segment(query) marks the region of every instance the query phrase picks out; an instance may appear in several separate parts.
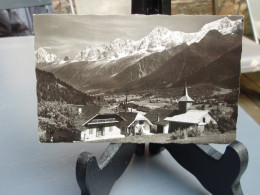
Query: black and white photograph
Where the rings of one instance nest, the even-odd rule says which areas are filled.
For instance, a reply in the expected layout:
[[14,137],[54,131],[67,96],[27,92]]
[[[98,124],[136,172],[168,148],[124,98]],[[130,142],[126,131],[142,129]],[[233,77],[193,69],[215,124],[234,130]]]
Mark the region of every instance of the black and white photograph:
[[202,144],[213,143],[231,143],[236,140],[236,125],[237,121],[240,71],[240,63],[242,48],[243,16],[201,16],[179,15],[174,16],[152,15],[131,15],[127,16],[105,15],[34,15],[36,76],[37,82],[38,114],[38,125],[39,141],[45,143],[68,142],[156,143],[198,143]]

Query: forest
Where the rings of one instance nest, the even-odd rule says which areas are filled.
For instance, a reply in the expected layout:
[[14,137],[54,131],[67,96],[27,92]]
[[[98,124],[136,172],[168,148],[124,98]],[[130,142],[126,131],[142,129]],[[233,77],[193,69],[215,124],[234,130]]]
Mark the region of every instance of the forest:
[[88,104],[93,103],[92,97],[78,90],[56,78],[53,74],[36,68],[37,84],[38,110],[39,134],[39,138],[40,142],[59,142],[57,141],[71,142],[80,139],[80,134],[76,127],[76,123],[75,118],[78,114],[77,104],[82,106]]
[[37,87],[37,91],[38,103],[42,100],[47,101],[58,101],[65,102],[69,104],[84,105],[93,102],[93,98],[85,93],[78,90],[57,78],[51,73],[40,69],[36,68]]

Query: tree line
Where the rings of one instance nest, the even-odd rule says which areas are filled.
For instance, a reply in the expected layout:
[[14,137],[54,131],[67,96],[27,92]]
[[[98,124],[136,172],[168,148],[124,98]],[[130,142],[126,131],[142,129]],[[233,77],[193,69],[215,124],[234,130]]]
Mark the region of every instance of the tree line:
[[58,101],[65,102],[69,104],[85,105],[86,104],[91,103],[93,102],[93,98],[85,93],[76,89],[68,84],[55,77],[52,73],[36,68],[37,86],[37,91],[38,103],[42,100],[47,101]]

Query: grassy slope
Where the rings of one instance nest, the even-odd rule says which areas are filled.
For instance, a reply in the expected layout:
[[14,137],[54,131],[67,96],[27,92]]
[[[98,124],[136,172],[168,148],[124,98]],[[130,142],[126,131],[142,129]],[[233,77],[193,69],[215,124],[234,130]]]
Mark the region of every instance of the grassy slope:
[[231,132],[227,132],[223,134],[219,133],[208,133],[207,132],[205,136],[195,137],[189,137],[185,139],[183,139],[171,140],[171,138],[172,134],[160,134],[150,135],[134,136],[130,136],[125,138],[115,139],[108,139],[104,140],[92,141],[93,142],[101,142],[122,143],[129,143],[127,142],[136,143],[178,143],[182,144],[189,143],[204,144],[213,143],[217,143],[226,144],[231,143],[236,140],[236,133],[237,132],[233,131]]

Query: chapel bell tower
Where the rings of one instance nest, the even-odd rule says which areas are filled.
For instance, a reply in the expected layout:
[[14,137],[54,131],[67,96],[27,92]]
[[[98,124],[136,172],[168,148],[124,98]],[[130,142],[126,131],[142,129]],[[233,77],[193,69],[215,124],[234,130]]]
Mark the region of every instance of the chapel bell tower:
[[181,113],[185,113],[189,110],[192,105],[192,101],[193,103],[194,101],[193,99],[189,97],[188,92],[187,86],[185,81],[185,85],[183,95],[179,100],[178,103],[179,110]]

